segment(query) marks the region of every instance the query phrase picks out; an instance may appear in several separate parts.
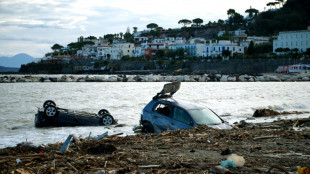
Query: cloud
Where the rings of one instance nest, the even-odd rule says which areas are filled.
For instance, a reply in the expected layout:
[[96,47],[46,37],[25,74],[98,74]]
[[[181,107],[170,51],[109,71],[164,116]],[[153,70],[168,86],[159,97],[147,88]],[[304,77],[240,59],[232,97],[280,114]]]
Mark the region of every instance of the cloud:
[[[71,0],[0,0],[0,42],[2,54],[11,54],[16,50],[15,54],[19,53],[21,47],[28,50],[25,51],[33,52],[33,56],[39,57],[44,55],[55,42],[64,46],[71,42],[75,42],[79,36],[94,36],[98,37],[107,34],[112,34],[121,32],[125,33],[128,26],[132,32],[132,27],[138,27],[138,30],[145,30],[148,23],[155,23],[164,28],[175,28],[181,26],[177,24],[180,19],[187,19],[191,20],[198,17],[204,20],[204,23],[215,20],[227,18],[226,12],[229,8],[233,8],[241,14],[253,3],[263,6],[267,0],[263,0],[252,2],[248,0],[219,0],[215,1],[207,0],[147,0]],[[260,10],[264,7],[257,7],[254,5],[251,6]]]

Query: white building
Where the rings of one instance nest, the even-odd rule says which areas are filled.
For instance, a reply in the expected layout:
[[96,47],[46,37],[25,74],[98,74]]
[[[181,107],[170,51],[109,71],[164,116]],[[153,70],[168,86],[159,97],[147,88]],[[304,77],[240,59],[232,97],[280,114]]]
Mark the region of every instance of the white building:
[[238,46],[238,44],[237,43],[233,43],[230,41],[223,40],[218,42],[213,43],[211,40],[210,43],[205,46],[205,49],[203,53],[203,57],[207,57],[212,56],[210,57],[215,57],[222,54],[223,51],[226,50],[231,51],[231,54],[237,53],[242,54],[244,54],[244,46]]
[[128,56],[133,57],[135,53],[135,47],[133,43],[122,43],[118,44],[114,44],[111,48],[109,54],[111,55],[107,56],[111,59],[115,59],[119,60],[120,59],[124,56]]
[[203,53],[205,48],[205,44],[173,44],[168,46],[169,49],[172,50],[184,49],[188,57],[189,56],[195,56],[200,57],[198,56],[203,56]]
[[280,32],[277,39],[273,41],[273,53],[277,53],[274,51],[278,48],[287,48],[292,49],[296,48],[300,51],[298,52],[304,52],[308,49],[306,48],[310,48],[310,30],[300,30],[298,31],[294,31]]

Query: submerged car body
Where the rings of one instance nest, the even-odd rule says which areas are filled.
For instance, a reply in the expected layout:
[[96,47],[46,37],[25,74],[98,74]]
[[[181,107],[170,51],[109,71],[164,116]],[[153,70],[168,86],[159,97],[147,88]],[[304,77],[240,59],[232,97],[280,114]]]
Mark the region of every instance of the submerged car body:
[[[172,95],[180,88],[180,82],[173,82],[175,83],[166,84],[163,90],[154,97],[144,108],[141,113],[141,118],[140,123],[142,126],[142,132],[147,133],[160,132],[168,130],[187,129],[200,125],[200,124],[207,125],[210,127],[218,129],[231,129],[232,127],[218,116],[218,115],[208,108],[197,104],[185,101],[172,99]],[[169,93],[169,95],[166,94]]]
[[114,124],[116,124],[116,120],[110,115],[109,111],[103,109],[98,112],[98,114],[79,111],[67,109],[56,107],[56,103],[50,100],[48,100],[43,104],[43,108],[38,108],[38,111],[36,115],[35,113],[35,126],[38,127],[48,127],[71,126],[106,126]]

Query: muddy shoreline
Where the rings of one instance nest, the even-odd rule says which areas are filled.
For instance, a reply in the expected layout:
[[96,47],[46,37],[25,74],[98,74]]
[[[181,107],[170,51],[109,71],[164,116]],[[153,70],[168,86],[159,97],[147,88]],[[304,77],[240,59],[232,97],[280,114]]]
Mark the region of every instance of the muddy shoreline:
[[282,120],[269,123],[252,124],[244,122],[235,125],[233,130],[217,130],[204,126],[200,126],[190,130],[167,131],[167,132],[152,134],[140,134],[133,136],[123,136],[111,135],[98,141],[85,138],[71,145],[67,151],[60,153],[59,150],[63,143],[59,143],[42,146],[32,146],[28,144],[20,144],[15,147],[9,147],[4,149],[0,149],[0,173],[101,173],[183,173],[216,173],[216,167],[231,154],[236,154],[244,157],[245,161],[244,166],[235,168],[228,168],[231,173],[265,173],[270,170],[270,173],[274,173],[297,172],[297,166],[305,166],[310,167],[310,133],[309,129],[302,129],[310,127],[310,116],[309,118],[296,120]]

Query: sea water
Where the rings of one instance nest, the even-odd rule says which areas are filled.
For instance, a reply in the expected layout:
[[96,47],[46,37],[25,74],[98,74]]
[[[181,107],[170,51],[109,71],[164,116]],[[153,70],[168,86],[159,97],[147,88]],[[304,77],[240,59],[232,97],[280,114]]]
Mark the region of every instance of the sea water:
[[[106,82],[54,83],[4,83],[0,84],[0,148],[14,146],[18,143],[28,141],[36,145],[60,142],[64,142],[69,134],[73,134],[84,137],[99,135],[107,131],[111,134],[122,133],[125,135],[133,135],[133,127],[139,124],[141,111],[146,104],[160,91],[165,83],[159,82]],[[279,119],[302,118],[309,117],[310,114],[289,115],[266,118],[252,118],[253,113],[257,109],[267,108],[279,111],[296,111],[305,112],[310,111],[310,82],[234,82],[206,82],[202,83],[196,82],[183,82],[178,92],[173,95],[174,99],[180,99],[189,101],[209,107],[211,109],[231,124],[243,120],[250,122],[266,122]],[[116,127],[112,126],[106,127],[102,126],[90,127],[67,127],[45,128],[35,128],[34,123],[34,117],[39,107],[42,107],[45,100],[51,100],[55,101],[58,107],[89,112],[96,113],[101,109],[108,109],[122,127]]]

